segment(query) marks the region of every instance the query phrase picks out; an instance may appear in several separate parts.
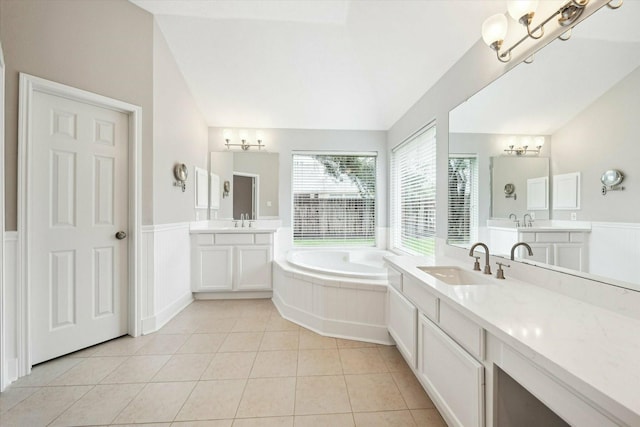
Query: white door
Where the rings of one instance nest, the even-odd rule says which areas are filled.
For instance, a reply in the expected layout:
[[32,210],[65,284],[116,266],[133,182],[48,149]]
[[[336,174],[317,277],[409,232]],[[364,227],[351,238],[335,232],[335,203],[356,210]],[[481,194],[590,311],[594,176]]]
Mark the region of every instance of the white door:
[[127,333],[127,304],[128,274],[127,240],[119,231],[127,233],[128,203],[128,116],[123,113],[35,91],[33,95],[33,107],[31,121],[31,194],[27,194],[31,215],[27,220],[30,252],[30,311],[32,360],[34,364],[123,335]]

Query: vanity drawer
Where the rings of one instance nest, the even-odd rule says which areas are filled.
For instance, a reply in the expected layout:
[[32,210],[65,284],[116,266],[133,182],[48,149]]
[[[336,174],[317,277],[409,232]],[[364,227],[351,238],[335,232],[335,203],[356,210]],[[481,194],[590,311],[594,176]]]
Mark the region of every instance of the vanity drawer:
[[398,271],[388,265],[387,264],[388,276],[388,280],[390,285],[394,288],[402,292],[403,290],[402,282],[403,278],[402,274]]
[[536,233],[530,232],[522,232],[519,239],[520,241],[530,243],[536,242]]
[[214,234],[196,234],[196,241],[197,245],[213,245],[214,243]]
[[427,285],[412,277],[407,275],[404,275],[402,283],[403,294],[414,303],[423,314],[435,322],[438,322],[438,298],[436,297],[427,290]]
[[484,329],[468,318],[445,303],[441,302],[439,316],[440,320],[439,323],[440,327],[452,337],[456,341],[479,360],[484,360]]
[[254,244],[254,235],[245,233],[219,233],[215,235],[215,241],[216,245],[237,244]]
[[536,242],[547,243],[556,243],[569,242],[569,232],[540,232],[536,234]]
[[581,232],[571,232],[570,235],[570,242],[576,242],[578,243],[585,242],[585,233]]
[[255,244],[271,244],[272,242],[272,236],[274,236],[270,233],[259,233],[255,234]]

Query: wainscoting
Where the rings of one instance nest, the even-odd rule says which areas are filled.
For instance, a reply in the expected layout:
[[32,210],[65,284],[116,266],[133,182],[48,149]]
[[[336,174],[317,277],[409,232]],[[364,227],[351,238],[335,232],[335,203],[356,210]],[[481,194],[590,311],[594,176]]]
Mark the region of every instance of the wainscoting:
[[0,390],[4,390],[5,387],[18,378],[18,338],[17,334],[18,316],[17,310],[18,306],[17,291],[17,242],[18,236],[16,231],[9,231],[4,233],[4,253],[5,259],[3,275],[4,275],[4,294],[2,298],[4,317],[2,321],[4,331],[4,354],[2,359],[3,363],[1,367],[2,371],[2,380],[3,384],[0,384]]
[[140,294],[142,321],[142,334],[146,334],[156,331],[193,301],[190,283],[190,245],[189,222],[182,223],[142,226],[142,243],[141,290]]
[[637,267],[640,259],[640,224],[633,223],[592,222],[589,240],[589,272],[596,275],[638,284],[640,289],[640,272]]

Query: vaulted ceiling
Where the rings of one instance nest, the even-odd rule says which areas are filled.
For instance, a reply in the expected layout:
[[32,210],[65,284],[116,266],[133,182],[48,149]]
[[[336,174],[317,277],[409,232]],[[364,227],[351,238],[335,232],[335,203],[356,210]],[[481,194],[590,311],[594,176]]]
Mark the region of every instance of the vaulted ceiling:
[[479,39],[482,22],[488,15],[505,11],[505,1],[433,0],[410,1],[360,0],[275,0],[211,1],[189,0],[130,0],[153,14],[209,126],[229,127],[386,130],[405,112]]

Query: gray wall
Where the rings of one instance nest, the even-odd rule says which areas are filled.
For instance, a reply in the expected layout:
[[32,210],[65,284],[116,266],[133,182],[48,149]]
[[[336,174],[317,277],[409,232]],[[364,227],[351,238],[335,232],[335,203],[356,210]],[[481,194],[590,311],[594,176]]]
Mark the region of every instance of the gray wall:
[[2,11],[0,19],[0,33],[6,61],[5,148],[6,230],[17,230],[17,201],[18,73],[23,72],[138,105],[143,108],[142,127],[143,186],[142,207],[143,222],[148,223],[152,221],[153,85],[153,16],[125,0],[100,0],[84,1],[66,0],[46,1],[0,0]]
[[[208,140],[207,133],[208,127],[181,73],[158,25],[154,23],[153,58],[153,145],[153,223],[158,224],[191,221],[196,219],[195,208],[195,166],[207,169]],[[185,192],[174,185],[173,167],[177,163],[186,163],[189,173]],[[206,210],[203,210],[202,218],[206,218]]]
[[[640,179],[638,161],[640,157],[640,121],[638,117],[640,110],[640,68],[638,68],[573,119],[564,127],[552,135],[551,166],[552,175],[581,171],[581,210],[577,211],[577,219],[595,221],[640,222]],[[601,195],[600,175],[607,169],[620,169],[625,176],[624,191],[610,192],[605,196]],[[553,219],[569,219],[571,211],[552,211]]]
[[[291,227],[291,199],[292,155],[293,151],[317,151],[321,150],[338,151],[361,151],[378,152],[377,168],[378,196],[378,214],[377,227],[386,227],[388,223],[387,218],[387,192],[385,186],[387,182],[387,155],[386,132],[382,131],[321,130],[277,129],[264,130],[267,151],[279,153],[279,215],[285,227]],[[221,151],[226,150],[222,133],[223,128],[211,127],[209,131],[209,151]]]
[[[3,44],[7,66],[7,82],[5,148],[6,230],[15,230],[17,225],[17,179],[18,73],[23,72],[131,103],[142,107],[142,224],[179,222],[194,220],[194,166],[207,167],[207,127],[152,15],[125,0],[96,0],[86,1],[64,0],[49,1],[35,0],[0,0],[0,38]],[[173,186],[172,169],[175,162],[187,163],[191,176],[185,193]]]
[[392,149],[421,128],[435,120],[437,128],[436,140],[437,148],[437,186],[436,227],[437,237],[446,238],[447,232],[447,202],[448,194],[447,177],[448,147],[449,140],[448,133],[448,115],[451,110],[505,72],[510,64],[505,65],[496,60],[495,55],[480,39],[462,58],[395,123],[388,132],[388,150]]

